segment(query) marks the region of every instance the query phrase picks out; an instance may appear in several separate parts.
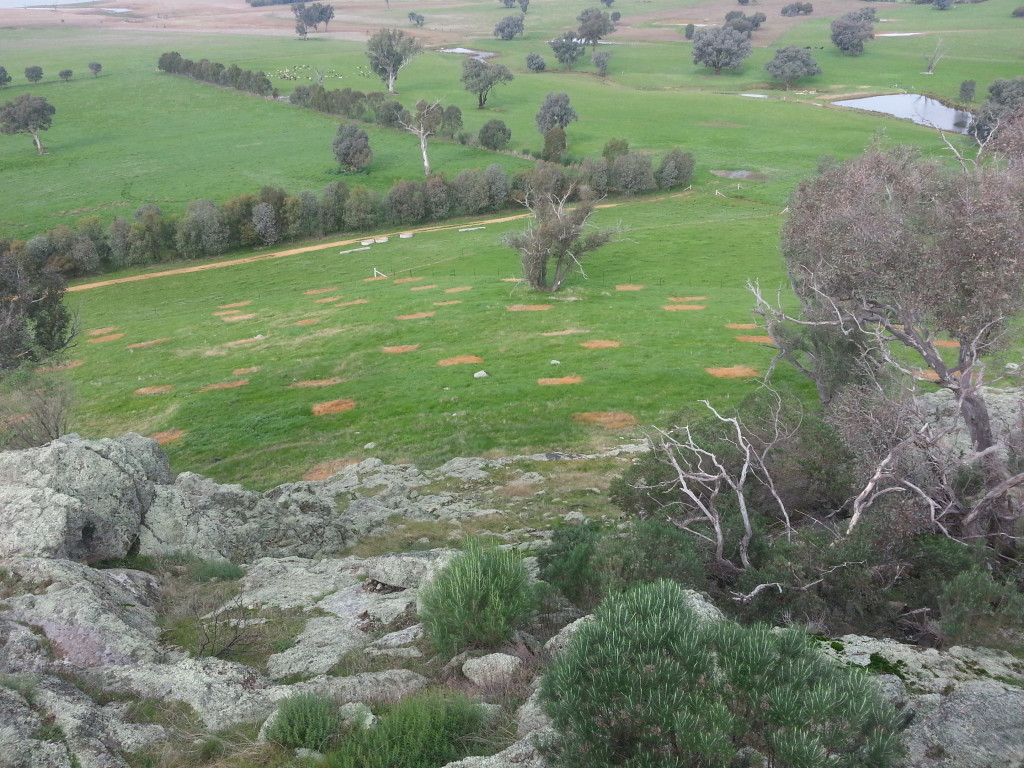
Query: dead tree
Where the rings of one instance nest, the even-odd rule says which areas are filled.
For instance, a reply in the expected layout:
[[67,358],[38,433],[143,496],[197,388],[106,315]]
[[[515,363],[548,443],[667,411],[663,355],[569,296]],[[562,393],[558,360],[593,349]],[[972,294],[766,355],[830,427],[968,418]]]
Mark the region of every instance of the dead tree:
[[431,169],[427,150],[429,137],[435,134],[442,122],[444,110],[440,102],[428,102],[420,100],[416,103],[414,112],[403,111],[398,119],[401,126],[407,131],[415,135],[419,140],[423,162],[425,175],[430,175]]

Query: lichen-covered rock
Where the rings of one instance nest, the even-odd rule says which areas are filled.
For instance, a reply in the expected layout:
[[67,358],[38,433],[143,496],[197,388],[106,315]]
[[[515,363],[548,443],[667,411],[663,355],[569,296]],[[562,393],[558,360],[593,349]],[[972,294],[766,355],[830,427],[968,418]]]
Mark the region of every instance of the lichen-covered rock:
[[[52,727],[52,720],[45,722],[47,718],[34,710],[20,693],[0,686],[0,766],[7,768],[72,768],[72,762],[66,746]],[[41,738],[52,734],[53,740]]]
[[552,728],[552,721],[543,710],[540,701],[539,686],[518,710],[516,715],[517,725],[517,736],[522,739],[536,732],[547,731]]
[[467,659],[462,666],[462,672],[470,682],[479,687],[488,688],[498,686],[507,685],[523,667],[523,661],[517,657],[502,653],[494,653],[481,657]]
[[548,768],[548,764],[539,753],[536,739],[552,735],[548,733],[538,733],[519,741],[495,755],[483,757],[471,757],[448,764],[442,768]]
[[451,561],[458,552],[448,549],[436,549],[428,551],[392,554],[369,558],[362,562],[362,570],[368,578],[386,585],[403,589],[420,587]]
[[339,703],[360,702],[366,703],[394,701],[417,692],[426,687],[429,681],[423,676],[410,670],[402,669],[396,669],[371,673],[367,673],[344,677],[330,677],[322,676],[290,686],[278,695],[293,695],[299,692],[310,692],[323,694],[331,697]]
[[246,608],[310,608],[327,596],[360,583],[360,570],[361,560],[354,558],[313,560],[297,557],[261,558],[250,564],[240,583],[241,591],[238,600]]
[[332,616],[310,618],[301,633],[296,637],[294,646],[282,652],[272,655],[267,662],[268,676],[272,679],[324,674],[337,664],[346,653],[364,647],[372,640],[371,636],[353,626],[352,620]]
[[50,665],[48,652],[39,636],[27,626],[0,616],[0,674],[33,675],[46,671]]

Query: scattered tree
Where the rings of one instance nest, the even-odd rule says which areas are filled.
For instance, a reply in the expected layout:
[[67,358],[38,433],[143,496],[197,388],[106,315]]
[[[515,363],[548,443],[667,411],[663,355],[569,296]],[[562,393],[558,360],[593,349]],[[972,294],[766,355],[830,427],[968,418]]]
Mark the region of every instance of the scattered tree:
[[738,69],[741,64],[751,53],[751,45],[746,34],[727,27],[713,27],[696,30],[693,39],[693,59],[695,64],[702,64],[713,69],[716,75],[721,73],[723,68]]
[[443,118],[444,109],[439,102],[428,102],[424,100],[420,100],[416,103],[414,112],[403,111],[398,121],[404,129],[413,134],[419,139],[425,175],[429,176],[431,172],[427,148],[429,138],[440,128]]
[[520,16],[506,16],[497,23],[493,31],[493,35],[503,40],[511,40],[515,37],[524,33],[524,18],[521,14]]
[[781,15],[786,16],[808,15],[813,13],[813,5],[808,2],[795,2],[785,6],[781,10]]
[[544,143],[541,156],[544,161],[552,163],[556,163],[561,161],[567,150],[567,142],[565,130],[557,125],[548,130],[544,135]]
[[422,28],[425,22],[425,17],[421,14],[415,12],[411,12],[408,14],[408,18],[411,23],[417,27]]
[[684,153],[678,148],[674,148],[665,154],[654,174],[658,189],[667,189],[690,184],[695,168],[695,161],[691,153]]
[[686,40],[692,40],[695,32],[696,26],[692,23],[688,23],[684,29],[684,36]]
[[519,5],[521,10],[523,14],[526,14],[531,0],[518,0]]
[[371,163],[373,155],[367,133],[356,125],[344,123],[340,125],[332,145],[335,156],[340,166],[345,170],[355,172],[363,170]]
[[505,148],[508,144],[511,138],[511,131],[503,121],[495,119],[489,121],[482,126],[478,134],[478,143],[485,148],[492,150],[500,150]]
[[790,89],[795,80],[805,77],[811,77],[821,74],[821,68],[806,49],[794,46],[788,46],[776,50],[775,57],[763,66],[773,78],[783,83],[786,90]]
[[549,92],[537,113],[535,120],[538,132],[545,134],[554,127],[566,128],[568,124],[579,119],[578,115],[572,107],[567,93],[561,93]]
[[335,16],[333,6],[316,2],[307,6],[303,1],[291,5],[296,22],[297,31],[300,26],[317,31],[320,24],[324,24],[325,28]]
[[872,22],[854,14],[847,14],[831,22],[831,40],[840,50],[843,54],[856,55],[862,54],[864,50],[864,42],[874,38]]
[[505,234],[501,241],[520,252],[524,278],[535,291],[556,292],[574,270],[582,271],[582,260],[590,253],[609,241],[613,233],[607,230],[596,230],[588,223],[594,212],[593,200],[582,200],[573,208],[568,207],[568,201],[575,190],[571,186],[564,194],[528,192],[524,205],[533,213],[533,220],[528,230]]
[[389,93],[395,93],[394,84],[401,70],[407,66],[422,50],[422,45],[399,29],[391,29],[383,29],[373,35],[368,41],[366,54],[369,60],[371,69],[387,86]]
[[976,80],[966,80],[961,82],[959,93],[959,99],[961,103],[970,103],[974,101],[976,92]]
[[461,109],[455,105],[451,105],[444,109],[440,128],[439,132],[448,136],[453,136],[461,130],[463,126],[463,118]]
[[1024,18],[1024,6],[1020,6],[1013,11],[1011,15],[1016,18]]
[[526,64],[528,69],[532,72],[543,72],[546,68],[546,62],[539,54],[531,52],[526,56]]
[[26,79],[33,83],[39,82],[43,77],[43,71],[41,67],[37,66],[30,66],[25,69],[24,72]]
[[7,71],[4,67],[0,66],[0,88],[2,88],[11,82],[13,78]]
[[592,62],[597,69],[599,76],[604,77],[607,75],[611,54],[603,51],[592,54]]
[[94,77],[98,76],[102,70],[102,64],[98,62],[90,62],[88,65],[88,69],[93,73]]
[[64,69],[59,71],[58,75],[61,80],[65,82],[69,81],[73,76],[73,70],[68,69]]
[[617,23],[621,20],[621,12],[615,11],[610,14],[610,18],[612,22]]
[[22,94],[15,99],[0,106],[0,133],[11,135],[25,133],[31,135],[39,155],[44,154],[44,149],[39,136],[40,132],[48,130],[56,110],[44,97],[34,97],[29,94]]
[[505,8],[511,8],[516,4],[516,0],[501,0],[502,3]]
[[613,161],[618,157],[625,155],[629,152],[629,143],[626,139],[613,138],[606,143],[602,151],[602,157],[609,162]]
[[577,38],[592,46],[593,51],[596,51],[596,46],[600,40],[615,31],[615,25],[611,20],[609,14],[597,8],[588,8],[581,12],[577,18],[579,24],[576,34]]
[[551,41],[549,44],[556,58],[567,70],[571,70],[576,62],[584,53],[586,48],[585,44],[578,39],[575,32],[569,31]]
[[478,109],[484,109],[490,91],[497,85],[509,82],[515,78],[510,70],[502,64],[492,63],[470,56],[463,61],[463,73],[461,79],[466,91],[478,95]]

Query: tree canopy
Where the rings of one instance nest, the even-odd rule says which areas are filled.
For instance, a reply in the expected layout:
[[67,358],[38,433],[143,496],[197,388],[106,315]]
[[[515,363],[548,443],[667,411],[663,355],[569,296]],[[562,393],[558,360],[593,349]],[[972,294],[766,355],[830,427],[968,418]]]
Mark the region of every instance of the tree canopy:
[[35,97],[28,94],[22,94],[15,99],[0,106],[0,133],[11,135],[25,133],[31,135],[39,154],[44,154],[44,149],[38,134],[49,129],[56,110],[44,97]]
[[564,129],[570,123],[579,119],[578,115],[571,105],[569,95],[563,92],[549,92],[536,115],[536,124],[539,133],[545,134],[556,126]]
[[12,81],[12,77],[3,66],[0,66],[0,88],[4,87]]
[[376,33],[368,40],[366,53],[373,71],[387,85],[389,93],[395,93],[394,84],[401,70],[423,51],[422,46],[412,37],[399,29],[383,29]]
[[751,45],[747,34],[728,27],[712,27],[699,29],[694,33],[692,51],[694,63],[712,68],[716,74],[720,74],[723,68],[738,69],[741,64],[751,53]]
[[578,59],[584,54],[586,46],[582,41],[578,39],[576,32],[570,31],[549,42],[549,44],[556,58],[567,70],[571,70]]
[[763,66],[773,78],[783,83],[786,90],[789,90],[794,81],[801,78],[815,76],[821,74],[821,68],[806,49],[794,46],[788,46],[777,50],[774,58]]
[[605,37],[615,31],[616,27],[609,14],[597,8],[588,8],[581,12],[577,18],[579,24],[576,34],[579,39],[590,45],[596,50],[597,43]]
[[524,18],[522,15],[516,16],[510,16],[505,17],[497,23],[493,31],[493,35],[503,40],[511,40],[515,37],[524,33]]
[[[862,14],[856,13],[849,13],[831,22],[831,40],[843,54],[858,55],[862,54],[864,50],[864,42],[874,38],[873,26],[869,18]],[[865,9],[873,12],[875,9]]]
[[484,109],[490,91],[497,85],[509,82],[514,79],[512,72],[502,64],[488,62],[471,56],[463,61],[463,73],[461,77],[461,81],[467,91],[478,96],[478,109]]
[[43,71],[41,67],[37,66],[30,66],[25,68],[24,72],[26,79],[33,83],[39,82],[43,77]]
[[332,145],[335,156],[340,166],[344,169],[350,171],[360,171],[367,167],[372,160],[373,154],[369,142],[368,134],[356,125],[344,123],[340,125]]

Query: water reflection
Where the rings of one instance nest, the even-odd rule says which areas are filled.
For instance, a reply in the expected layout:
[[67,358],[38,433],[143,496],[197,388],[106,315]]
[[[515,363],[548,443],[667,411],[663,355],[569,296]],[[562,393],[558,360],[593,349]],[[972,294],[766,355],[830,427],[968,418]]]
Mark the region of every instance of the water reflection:
[[859,98],[832,102],[837,105],[887,114],[902,118],[909,119],[918,124],[938,128],[942,130],[967,134],[972,117],[971,113],[951,108],[934,99],[918,94],[894,94],[890,95]]

